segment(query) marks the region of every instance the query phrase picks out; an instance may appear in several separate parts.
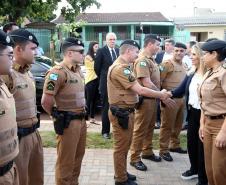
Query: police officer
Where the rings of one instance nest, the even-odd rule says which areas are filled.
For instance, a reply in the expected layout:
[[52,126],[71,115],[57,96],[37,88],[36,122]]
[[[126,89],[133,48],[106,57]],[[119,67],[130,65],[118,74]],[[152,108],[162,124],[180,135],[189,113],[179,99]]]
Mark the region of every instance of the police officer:
[[44,181],[43,180],[44,171],[43,173],[43,150],[41,140],[41,138],[37,129],[40,125],[40,121],[37,117],[36,98],[35,82],[33,76],[29,70],[32,63],[34,63],[34,57],[36,53],[36,49],[39,43],[34,35],[28,31],[23,29],[19,29],[11,32],[10,34],[14,42],[14,46],[13,51],[14,55],[14,59],[12,67],[12,70],[9,75],[3,77],[10,91],[13,95],[15,100],[16,108],[16,118],[18,127],[19,147],[20,152],[15,161],[18,168],[20,184],[27,185],[43,185]]
[[205,66],[209,69],[204,76],[203,81],[200,86],[200,92],[201,108],[202,112],[201,113],[200,130],[199,132],[200,138],[204,143],[204,147],[205,163],[208,181],[210,185],[225,185],[226,181],[226,172],[225,168],[226,164],[226,103],[226,63],[223,61],[226,57],[226,42],[221,40],[213,40],[203,44],[202,48],[204,52],[203,60]]
[[[183,121],[184,103],[184,98],[174,98],[177,105],[174,109],[167,107],[162,103],[161,106],[161,119],[162,123],[160,129],[160,155],[164,160],[169,161],[173,161],[173,159],[169,152],[169,147],[171,152],[184,153],[188,152],[180,148],[180,143],[179,136],[182,126]],[[171,90],[179,85],[186,75],[186,72],[182,64],[182,60],[185,54],[186,49],[186,45],[182,43],[176,43],[174,48],[173,55],[172,59],[167,60],[162,63],[160,67],[160,71],[161,87],[167,90]]]
[[[0,185],[19,185],[18,172],[16,166],[14,162],[15,157],[19,154],[19,146],[17,134],[16,112],[15,111],[15,102],[13,96],[9,91],[7,87],[3,81],[0,76],[0,134],[0,139],[1,137],[0,146]],[[6,75],[9,73],[13,56],[12,51],[10,47],[11,43],[10,37],[6,35],[3,31],[0,30],[0,64],[1,62],[0,69],[0,75]]]
[[[134,124],[133,137],[131,147],[130,149],[131,153],[131,160],[130,164],[136,168],[137,170],[146,171],[147,169],[146,165],[142,162],[140,156],[142,151],[142,158],[157,162],[161,162],[161,157],[157,156],[153,153],[152,146],[152,141],[153,133],[155,125],[157,107],[157,103],[156,98],[153,98],[140,96],[140,102],[137,104],[140,104],[135,113]],[[157,52],[158,52],[161,40],[157,35],[151,34],[144,37],[144,46],[143,50],[139,54],[139,56],[134,65],[134,73],[140,84],[145,87],[155,90],[159,91],[160,87],[160,73],[159,68],[153,57]]]
[[107,80],[108,90],[108,94],[110,107],[109,112],[109,118],[113,128],[114,146],[114,152],[113,156],[114,158],[115,180],[115,185],[135,185],[138,183],[135,183],[136,177],[128,173],[126,168],[127,164],[127,156],[131,141],[133,128],[134,108],[138,100],[138,94],[147,97],[153,97],[158,98],[165,99],[169,97],[169,96],[164,89],[162,92],[155,91],[140,85],[135,78],[134,74],[132,73],[130,64],[137,58],[139,50],[138,51],[139,45],[135,41],[131,40],[125,40],[120,47],[120,55],[113,65],[109,68]]
[[[64,56],[63,60],[60,64],[53,67],[48,73],[45,80],[44,89],[42,100],[42,105],[45,110],[50,114],[56,116],[55,119],[59,119],[56,117],[58,116],[53,113],[52,109],[55,103],[57,110],[56,114],[60,114],[64,116],[63,119],[59,120],[56,124],[61,124],[65,121],[64,125],[64,129],[62,133],[58,133],[57,138],[57,158],[55,175],[56,177],[56,185],[77,185],[81,167],[82,160],[85,152],[86,136],[86,123],[84,117],[85,104],[84,89],[84,84],[83,77],[80,66],[83,62],[84,58],[84,44],[80,40],[71,37],[66,39],[62,44],[62,51]],[[68,124],[66,127],[66,120],[68,120]]]

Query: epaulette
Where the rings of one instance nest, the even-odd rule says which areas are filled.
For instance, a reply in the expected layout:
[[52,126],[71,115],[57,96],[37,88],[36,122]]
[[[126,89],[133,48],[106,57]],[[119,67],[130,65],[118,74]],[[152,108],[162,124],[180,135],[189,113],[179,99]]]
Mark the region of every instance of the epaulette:
[[226,69],[226,62],[223,62],[222,65],[223,68]]
[[58,70],[62,70],[64,68],[60,65],[55,65],[53,68]]

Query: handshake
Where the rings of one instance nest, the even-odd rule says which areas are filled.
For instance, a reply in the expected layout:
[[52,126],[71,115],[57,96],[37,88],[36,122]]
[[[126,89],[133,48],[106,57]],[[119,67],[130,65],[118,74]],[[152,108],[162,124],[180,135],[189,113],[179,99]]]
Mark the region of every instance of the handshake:
[[163,89],[159,92],[161,93],[161,98],[160,99],[162,102],[164,104],[168,107],[172,108],[176,107],[176,103],[172,98],[171,100],[172,94],[171,92],[166,90],[167,89]]

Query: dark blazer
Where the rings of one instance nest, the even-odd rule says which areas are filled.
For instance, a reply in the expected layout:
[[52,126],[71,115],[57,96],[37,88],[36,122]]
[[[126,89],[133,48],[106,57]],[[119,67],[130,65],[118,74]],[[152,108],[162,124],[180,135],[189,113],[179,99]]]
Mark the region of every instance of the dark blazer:
[[162,62],[165,52],[166,51],[162,51],[158,53],[157,52],[155,60],[157,64],[160,64]]
[[192,79],[195,73],[190,74],[192,75],[187,75],[184,79],[179,86],[171,91],[173,96],[174,97],[176,98],[180,98],[184,96],[185,95],[186,108],[187,108],[188,113],[187,114],[187,119],[189,115],[189,108],[188,104],[189,96],[189,87]]
[[[99,84],[99,90],[101,94],[106,94],[107,92],[107,77],[108,69],[113,63],[112,59],[111,54],[106,44],[104,47],[99,49],[97,52],[94,65],[94,69],[100,81]],[[118,48],[114,48],[116,53],[117,57],[119,56],[119,50]]]

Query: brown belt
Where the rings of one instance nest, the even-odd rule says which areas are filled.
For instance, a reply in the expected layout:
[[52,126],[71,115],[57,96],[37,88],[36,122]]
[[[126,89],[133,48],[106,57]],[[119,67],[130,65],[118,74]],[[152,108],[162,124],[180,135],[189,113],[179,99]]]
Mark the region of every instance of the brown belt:
[[205,115],[206,117],[212,120],[220,119],[224,119],[226,116],[226,114],[220,114],[222,115],[213,116]]

